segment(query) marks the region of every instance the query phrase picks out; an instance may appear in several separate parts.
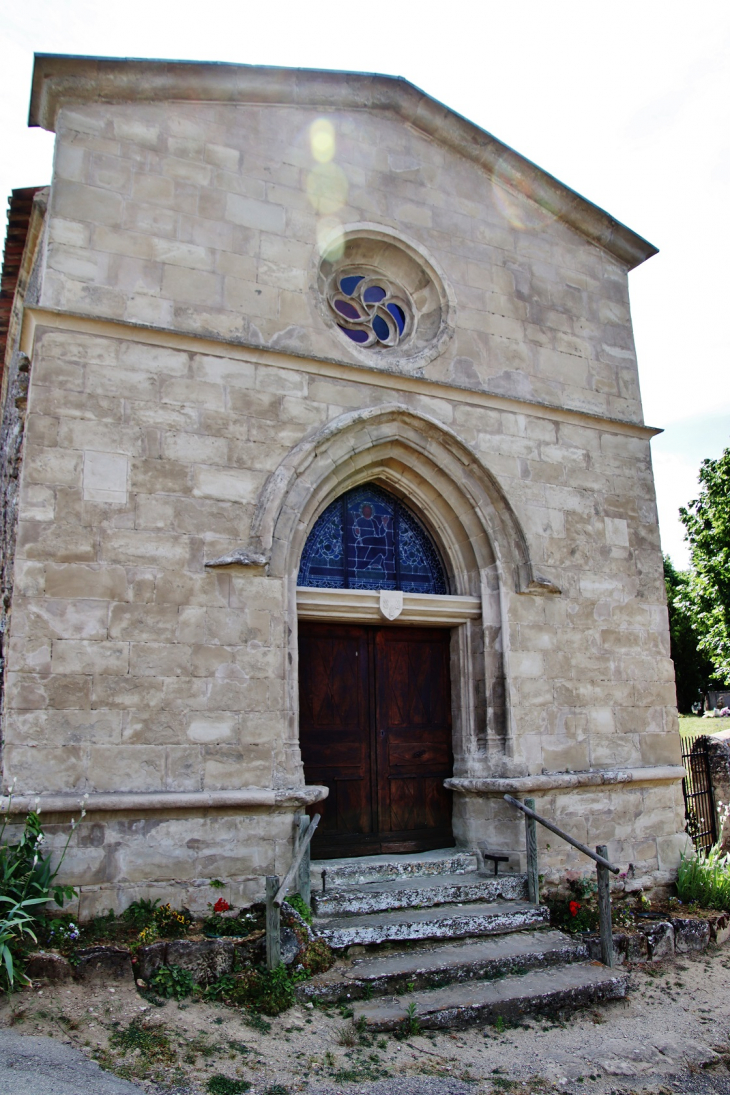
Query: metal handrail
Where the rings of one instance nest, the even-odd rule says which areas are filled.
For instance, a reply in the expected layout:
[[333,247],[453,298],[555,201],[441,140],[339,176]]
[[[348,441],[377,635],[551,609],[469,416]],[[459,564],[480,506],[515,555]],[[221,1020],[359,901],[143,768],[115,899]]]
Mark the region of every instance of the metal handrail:
[[539,884],[536,821],[596,862],[601,960],[608,967],[614,967],[614,957],[610,895],[609,871],[617,875],[620,869],[607,860],[607,847],[603,845],[597,846],[595,852],[534,811],[534,799],[527,799],[524,803],[505,793],[504,800],[525,814],[527,865],[528,896],[536,905],[539,900]]
[[296,820],[298,829],[296,836],[294,858],[282,882],[278,875],[266,876],[266,952],[267,968],[271,970],[279,966],[281,959],[281,944],[280,940],[281,922],[281,907],[294,878],[299,873],[299,893],[308,906],[311,902],[310,863],[310,843],[322,815],[316,814],[309,820],[305,814]]
[[512,805],[519,809],[527,816],[532,818],[603,867],[615,874],[620,874],[620,868],[612,864],[600,854],[594,852],[583,844],[518,800],[509,795],[504,795],[504,799]]
[[284,900],[304,854],[307,849],[321,818],[321,814],[315,814],[311,819],[307,828],[299,836],[298,846],[289,869],[273,900],[274,905],[280,908]]

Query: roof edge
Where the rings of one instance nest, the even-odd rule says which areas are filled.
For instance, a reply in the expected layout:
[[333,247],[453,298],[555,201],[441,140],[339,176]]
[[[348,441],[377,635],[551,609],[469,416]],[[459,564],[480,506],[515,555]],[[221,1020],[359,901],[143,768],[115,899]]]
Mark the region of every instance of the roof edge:
[[485,130],[439,102],[402,77],[332,70],[303,69],[210,62],[107,58],[54,54],[35,54],[28,125],[54,131],[60,106],[70,102],[190,101],[297,105],[323,109],[377,109],[390,111],[424,134],[493,173],[498,166],[517,192],[550,211],[554,217],[618,259],[629,271],[657,253],[658,248]]

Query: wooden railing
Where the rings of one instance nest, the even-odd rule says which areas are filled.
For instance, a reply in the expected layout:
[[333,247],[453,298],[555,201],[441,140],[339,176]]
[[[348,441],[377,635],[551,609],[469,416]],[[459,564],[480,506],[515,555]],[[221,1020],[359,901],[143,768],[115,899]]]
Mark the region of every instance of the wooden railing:
[[297,878],[297,891],[308,906],[311,904],[311,883],[310,876],[311,866],[310,843],[322,815],[316,814],[310,819],[305,815],[298,818],[298,832],[295,840],[294,857],[287,873],[281,882],[278,875],[266,876],[266,960],[268,970],[277,968],[281,961],[280,930],[281,906],[296,876]]
[[607,847],[603,845],[597,846],[595,852],[534,811],[535,801],[531,798],[527,798],[522,802],[505,793],[504,800],[525,814],[527,866],[528,898],[535,904],[539,903],[539,882],[536,822],[540,824],[590,858],[596,863],[597,876],[600,944],[601,948],[601,960],[606,966],[613,967],[614,963],[609,876],[609,872],[618,874],[621,869],[607,861]]

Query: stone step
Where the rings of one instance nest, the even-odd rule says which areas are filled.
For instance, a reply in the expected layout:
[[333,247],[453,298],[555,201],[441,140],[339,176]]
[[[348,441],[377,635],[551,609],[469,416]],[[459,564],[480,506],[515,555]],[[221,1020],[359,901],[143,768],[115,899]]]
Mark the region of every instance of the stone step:
[[311,864],[312,893],[320,893],[322,888],[322,871],[326,870],[326,889],[339,888],[343,886],[368,884],[418,876],[423,877],[442,874],[459,874],[476,870],[478,864],[476,856],[471,852],[451,848],[419,853],[396,855],[377,855],[324,860],[313,860]]
[[507,933],[537,927],[549,921],[549,909],[525,902],[477,903],[462,905],[452,905],[423,909],[408,909],[354,916],[315,918],[314,929],[335,949],[343,949],[352,945],[377,945],[389,941],[411,941],[429,939],[457,939]]
[[472,872],[458,874],[440,874],[427,877],[420,876],[326,890],[324,894],[315,892],[312,896],[314,910],[319,916],[373,913],[397,909],[430,907],[452,903],[485,902],[527,899],[527,875],[487,876]]
[[499,1017],[506,1021],[514,1021],[526,1015],[562,1011],[624,997],[628,990],[628,974],[619,974],[598,963],[581,962],[557,967],[532,970],[522,975],[512,975],[496,981],[472,981],[426,991],[410,993],[401,997],[383,997],[369,1001],[356,1001],[353,1006],[354,1022],[373,1032],[396,1030],[403,1027],[410,1018],[407,1010],[411,1004],[413,1016],[422,1028],[457,1028],[477,1024],[494,1024]]
[[370,956],[354,960],[348,968],[336,967],[297,986],[298,999],[328,1002],[353,1001],[385,995],[396,995],[417,990],[440,988],[447,984],[494,979],[540,967],[550,967],[589,959],[588,946],[554,930],[516,932],[507,936],[492,936],[481,940],[434,946]]

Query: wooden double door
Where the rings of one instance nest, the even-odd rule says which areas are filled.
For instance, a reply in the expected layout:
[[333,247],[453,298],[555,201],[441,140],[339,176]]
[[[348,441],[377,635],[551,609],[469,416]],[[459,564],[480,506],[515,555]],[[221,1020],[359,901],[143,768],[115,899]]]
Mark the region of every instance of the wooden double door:
[[451,794],[442,784],[452,773],[449,631],[443,630],[302,622],[299,626],[300,745],[307,784],[326,784],[330,797],[312,809],[323,815],[312,845],[316,858],[418,851],[453,846]]

